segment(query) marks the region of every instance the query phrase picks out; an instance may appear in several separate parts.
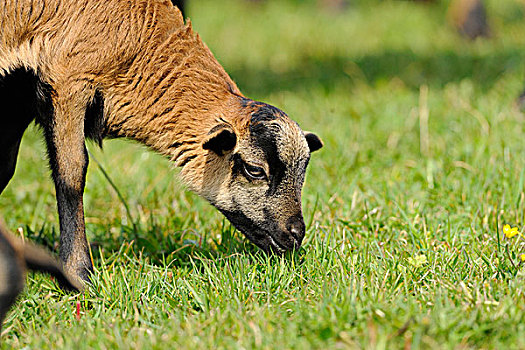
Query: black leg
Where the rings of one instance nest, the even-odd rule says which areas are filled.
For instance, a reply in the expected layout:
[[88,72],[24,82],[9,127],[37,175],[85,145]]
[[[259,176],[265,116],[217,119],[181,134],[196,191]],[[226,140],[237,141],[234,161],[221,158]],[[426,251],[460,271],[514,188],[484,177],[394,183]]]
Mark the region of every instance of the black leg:
[[[35,107],[36,103],[35,94],[35,83],[37,79],[33,73],[24,69],[18,69],[5,76],[0,76],[0,106],[2,106],[2,111],[0,111],[0,193],[2,193],[12,177],[15,170],[20,143],[24,132],[35,116]],[[6,114],[5,111],[13,111]]]
[[0,148],[0,193],[2,193],[5,188],[14,174],[20,142],[20,139],[11,144]]
[[44,129],[53,179],[55,184],[60,225],[60,257],[64,264],[65,269],[72,275],[87,281],[93,269],[85,232],[83,201],[83,194],[88,163],[88,157],[85,145],[84,126],[84,118],[86,103],[83,103],[82,93],[74,93],[75,89],[65,89],[61,91],[57,91],[56,98],[53,102],[53,122],[44,125]]

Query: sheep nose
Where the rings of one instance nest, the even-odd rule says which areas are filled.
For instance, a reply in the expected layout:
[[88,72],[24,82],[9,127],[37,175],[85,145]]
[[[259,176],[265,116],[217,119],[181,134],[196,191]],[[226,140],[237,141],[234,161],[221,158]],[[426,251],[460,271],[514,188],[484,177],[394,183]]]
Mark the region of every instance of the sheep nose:
[[288,221],[286,227],[288,231],[292,236],[295,240],[297,244],[297,249],[301,244],[305,234],[305,226],[303,218],[301,214],[297,214],[288,219]]

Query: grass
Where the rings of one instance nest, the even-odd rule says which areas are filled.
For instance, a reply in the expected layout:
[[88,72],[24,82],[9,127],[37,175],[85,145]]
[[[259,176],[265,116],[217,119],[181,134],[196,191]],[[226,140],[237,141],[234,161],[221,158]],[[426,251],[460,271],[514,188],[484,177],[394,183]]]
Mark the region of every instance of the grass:
[[[445,24],[445,5],[420,5],[403,1],[357,1],[343,14],[319,9],[314,2],[272,1],[262,4],[234,0],[222,1],[202,0],[189,3],[192,23],[247,96],[280,106],[305,129],[316,131],[323,139],[326,147],[312,157],[302,198],[308,233],[302,251],[288,258],[266,257],[243,238],[216,210],[182,187],[168,161],[128,141],[106,141],[103,152],[92,144],[87,146],[115,185],[110,183],[92,157],[85,196],[87,230],[93,249],[96,270],[94,282],[84,295],[63,294],[48,277],[30,274],[25,292],[6,320],[2,348],[98,348],[102,349],[163,348],[525,348],[525,267],[518,261],[525,248],[518,238],[507,239],[502,233],[503,224],[525,227],[525,118],[514,103],[524,86],[525,33],[524,9],[517,1],[487,1],[494,37],[467,43]],[[0,198],[0,210],[9,227],[54,250],[59,236],[54,194],[40,133],[32,127],[25,136],[16,175]],[[75,316],[77,300],[81,307],[80,321]]]

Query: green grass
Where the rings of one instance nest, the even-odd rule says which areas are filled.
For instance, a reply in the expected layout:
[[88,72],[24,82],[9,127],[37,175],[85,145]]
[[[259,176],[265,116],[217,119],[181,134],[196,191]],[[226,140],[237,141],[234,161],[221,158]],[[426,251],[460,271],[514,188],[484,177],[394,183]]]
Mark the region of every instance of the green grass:
[[[192,23],[247,96],[280,106],[306,130],[313,130],[323,138],[326,147],[312,157],[302,198],[308,233],[302,251],[288,258],[266,257],[243,238],[215,209],[184,189],[168,161],[129,141],[107,141],[103,152],[91,143],[90,152],[101,163],[129,206],[131,215],[92,158],[84,197],[88,237],[93,244],[96,273],[93,285],[82,295],[63,294],[48,277],[29,274],[26,291],[7,318],[2,339],[4,348],[123,348],[403,348],[525,348],[525,268],[518,255],[525,252],[524,241],[502,235],[502,224],[525,227],[525,116],[515,107],[515,100],[525,85],[525,11],[517,1],[487,1],[494,35],[490,40],[464,41],[445,23],[445,5],[419,5],[406,1],[358,1],[346,12],[337,14],[317,8],[315,2],[271,1],[263,5],[235,0],[222,1],[202,0],[189,3]],[[25,136],[16,175],[0,199],[0,212],[12,230],[19,228],[31,239],[56,250],[58,227],[55,199],[40,133],[33,127]],[[81,302],[81,319],[75,319],[76,301]],[[415,261],[424,254],[426,263]]]

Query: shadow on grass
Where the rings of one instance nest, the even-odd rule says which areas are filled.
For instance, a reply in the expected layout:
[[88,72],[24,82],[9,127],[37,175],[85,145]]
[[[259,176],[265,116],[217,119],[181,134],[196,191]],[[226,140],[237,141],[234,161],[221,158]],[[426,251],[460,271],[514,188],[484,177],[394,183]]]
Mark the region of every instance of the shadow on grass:
[[435,55],[423,56],[410,51],[386,51],[380,54],[353,58],[338,56],[330,56],[323,59],[305,56],[300,64],[285,72],[277,72],[271,69],[255,70],[249,67],[229,67],[229,72],[241,88],[248,93],[257,96],[264,96],[280,90],[316,89],[320,86],[327,91],[342,83],[349,83],[364,82],[373,85],[396,78],[400,79],[408,88],[417,89],[424,83],[433,87],[441,87],[451,82],[458,82],[469,77],[483,92],[490,89],[503,73],[514,72],[519,73],[525,59],[525,50],[515,49],[481,55],[451,51],[441,52]]
[[119,250],[121,245],[133,242],[134,252],[141,252],[141,256],[148,257],[152,264],[161,265],[169,263],[173,266],[187,266],[197,257],[215,259],[239,253],[256,253],[256,249],[236,234],[233,228],[225,222],[222,226],[220,240],[209,236],[207,231],[203,233],[190,229],[183,230],[173,229],[167,234],[166,228],[162,225],[158,225],[150,221],[146,225],[122,226],[119,237],[115,240],[110,240],[102,235],[96,233],[92,243],[95,260],[100,258],[100,253],[108,252],[113,253]]
[[[228,222],[224,221],[222,225],[220,239],[215,239],[191,230],[175,230],[166,235],[163,227],[150,222],[146,226],[140,225],[130,226],[122,225],[118,238],[114,239],[106,234],[107,230],[100,227],[91,232],[92,238],[90,242],[91,249],[95,263],[102,259],[101,255],[108,256],[118,253],[124,247],[129,247],[131,253],[145,257],[154,265],[179,267],[192,265],[199,266],[201,260],[212,259],[210,260],[224,259],[236,255],[242,255],[251,260],[263,262],[267,259],[280,259],[274,255],[270,256],[242,237]],[[28,239],[52,251],[58,256],[59,248],[59,235],[52,225],[44,225],[36,231],[32,231],[28,225],[25,229]],[[293,259],[297,265],[304,255],[304,251],[302,248],[297,252],[286,253],[287,260]]]

